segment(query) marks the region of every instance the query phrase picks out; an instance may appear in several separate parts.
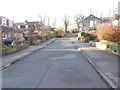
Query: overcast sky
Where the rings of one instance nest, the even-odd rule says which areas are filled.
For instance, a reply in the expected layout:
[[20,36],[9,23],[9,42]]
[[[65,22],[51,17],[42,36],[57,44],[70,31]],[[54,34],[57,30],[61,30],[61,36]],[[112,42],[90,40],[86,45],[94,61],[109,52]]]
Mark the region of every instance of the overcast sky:
[[63,18],[65,15],[66,14],[72,18],[73,17],[77,14],[80,13],[85,14],[83,15],[88,16],[90,13],[90,8],[93,13],[99,17],[102,12],[103,16],[108,16],[109,11],[111,8],[111,11],[116,8],[118,8],[118,1],[120,1],[120,0],[0,0],[0,16],[5,16],[7,18],[14,20],[14,22],[22,22],[26,20],[31,21],[36,21],[40,20],[38,16],[39,13],[42,16],[47,15],[45,16],[50,16],[51,19],[56,18],[56,22],[57,26],[62,26]]

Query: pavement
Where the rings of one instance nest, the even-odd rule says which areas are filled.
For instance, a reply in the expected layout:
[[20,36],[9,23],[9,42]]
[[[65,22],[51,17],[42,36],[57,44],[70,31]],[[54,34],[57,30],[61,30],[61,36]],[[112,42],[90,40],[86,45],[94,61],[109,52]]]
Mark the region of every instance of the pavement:
[[92,47],[88,44],[90,43],[84,43],[79,41],[74,37],[75,38],[71,38],[71,40],[79,51],[84,55],[93,66],[96,70],[107,83],[113,88],[118,88],[120,86],[118,80],[119,79],[120,79],[119,75],[118,74],[119,70],[118,69],[118,63],[119,65],[118,60],[119,57],[116,55],[110,53],[103,50],[101,50],[95,47]]
[[18,51],[18,52],[7,55],[3,56],[2,59],[2,63],[1,61],[2,65],[2,69],[6,68],[10,66],[16,62],[22,59],[23,58],[24,58],[36,51],[45,47],[50,44],[56,40],[56,38],[52,38],[54,39],[51,39],[45,42],[38,45],[29,46],[28,48]]

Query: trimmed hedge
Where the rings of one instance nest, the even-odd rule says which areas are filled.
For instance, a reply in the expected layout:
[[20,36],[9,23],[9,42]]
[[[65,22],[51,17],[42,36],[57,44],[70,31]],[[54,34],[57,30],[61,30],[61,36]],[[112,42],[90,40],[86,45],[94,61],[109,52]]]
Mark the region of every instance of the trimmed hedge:
[[109,50],[110,52],[110,49],[113,53],[117,53],[120,54],[120,45],[109,44],[105,44],[107,45],[107,50]]

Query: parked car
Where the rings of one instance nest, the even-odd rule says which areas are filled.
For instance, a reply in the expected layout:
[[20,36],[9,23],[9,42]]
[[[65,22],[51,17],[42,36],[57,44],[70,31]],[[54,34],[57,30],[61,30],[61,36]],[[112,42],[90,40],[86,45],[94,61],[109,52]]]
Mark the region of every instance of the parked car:
[[57,37],[62,37],[60,38],[64,37],[64,34],[58,34]]
[[14,38],[10,37],[6,38],[1,41],[6,45],[11,44],[14,40]]

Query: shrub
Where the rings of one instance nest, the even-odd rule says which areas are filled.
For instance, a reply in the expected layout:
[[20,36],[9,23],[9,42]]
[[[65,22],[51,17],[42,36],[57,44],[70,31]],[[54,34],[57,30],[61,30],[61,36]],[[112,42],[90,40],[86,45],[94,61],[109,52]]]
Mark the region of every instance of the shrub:
[[2,49],[9,48],[7,45],[1,45],[0,48]]
[[88,42],[91,40],[95,40],[96,39],[96,35],[94,34],[82,32],[79,32],[78,35],[78,40],[84,36],[85,41]]
[[112,42],[116,42],[114,43],[118,42],[117,43],[120,41],[120,31],[117,26],[114,26],[110,25],[112,26],[107,26],[101,31],[97,33],[97,35],[98,39],[102,40],[106,40]]
[[33,43],[36,45],[36,44],[40,44],[41,42],[41,40],[37,40]]
[[57,35],[54,34],[50,34],[50,38],[53,38]]
[[120,45],[111,44],[107,44],[107,49],[111,49],[113,51],[117,53],[120,53]]

